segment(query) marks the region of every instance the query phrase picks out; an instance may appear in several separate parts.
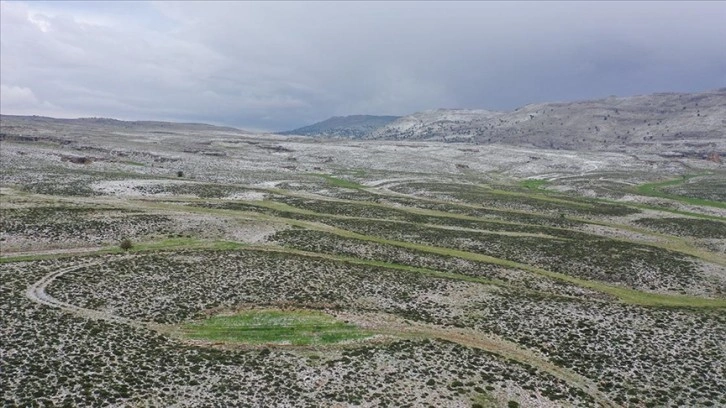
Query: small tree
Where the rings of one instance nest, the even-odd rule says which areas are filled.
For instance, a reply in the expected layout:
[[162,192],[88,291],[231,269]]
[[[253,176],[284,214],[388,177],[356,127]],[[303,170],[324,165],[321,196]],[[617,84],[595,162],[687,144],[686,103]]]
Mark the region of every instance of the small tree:
[[130,239],[123,239],[120,243],[119,247],[125,251],[127,251],[133,247],[133,244]]
[[178,170],[176,174],[178,178],[179,176],[180,178],[183,177],[184,174],[183,171],[179,170],[179,172]]

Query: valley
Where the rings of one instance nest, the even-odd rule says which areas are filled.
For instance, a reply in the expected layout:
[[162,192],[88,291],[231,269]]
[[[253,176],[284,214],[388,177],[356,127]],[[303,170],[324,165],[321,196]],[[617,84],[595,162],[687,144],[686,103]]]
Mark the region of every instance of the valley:
[[199,406],[214,400],[241,406],[345,406],[555,407],[566,406],[725,406],[726,307],[726,168],[701,153],[722,150],[710,145],[697,154],[672,156],[650,147],[569,150],[513,143],[445,142],[437,140],[349,140],[261,134],[205,125],[113,121],[100,119],[61,120],[3,115],[1,148],[0,303],[3,403],[8,406],[50,405]]

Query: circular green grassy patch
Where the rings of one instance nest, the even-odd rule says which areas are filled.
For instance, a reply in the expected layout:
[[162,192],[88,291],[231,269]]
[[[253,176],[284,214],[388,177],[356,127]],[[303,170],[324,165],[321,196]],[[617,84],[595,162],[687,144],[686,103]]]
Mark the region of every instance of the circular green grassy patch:
[[183,326],[183,333],[188,337],[193,339],[235,343],[258,344],[315,345],[338,343],[344,341],[361,339],[373,335],[355,326],[338,320],[333,317],[319,311],[301,310],[276,310],[263,309],[243,311],[230,315],[217,315],[205,320],[187,324]]

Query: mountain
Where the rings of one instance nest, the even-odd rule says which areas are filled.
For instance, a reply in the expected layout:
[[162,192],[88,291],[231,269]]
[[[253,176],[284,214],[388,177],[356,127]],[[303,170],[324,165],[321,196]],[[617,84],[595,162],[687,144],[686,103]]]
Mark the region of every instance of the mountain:
[[288,131],[278,132],[278,134],[289,135],[322,136],[329,137],[338,137],[359,138],[370,134],[379,128],[400,118],[396,116],[350,115],[352,116],[333,117],[326,120],[311,125]]
[[[474,128],[484,123],[488,123],[489,119],[496,117],[503,113],[485,110],[463,109],[439,109],[421,112],[401,117],[395,121],[370,133],[365,137],[376,139],[400,139],[423,140],[441,140],[450,141],[459,140],[461,135],[453,132],[469,134],[469,130],[463,133],[463,129]],[[467,136],[463,139],[472,139]]]
[[650,146],[682,148],[686,146],[726,150],[726,88],[700,93],[665,93],[628,97],[611,97],[598,100],[561,103],[547,103],[528,105],[510,112],[494,112],[483,110],[450,110],[444,109],[417,113],[403,117],[366,135],[367,139],[464,141],[480,143],[497,143],[559,149],[582,150],[618,150],[625,147],[637,146],[646,148]]

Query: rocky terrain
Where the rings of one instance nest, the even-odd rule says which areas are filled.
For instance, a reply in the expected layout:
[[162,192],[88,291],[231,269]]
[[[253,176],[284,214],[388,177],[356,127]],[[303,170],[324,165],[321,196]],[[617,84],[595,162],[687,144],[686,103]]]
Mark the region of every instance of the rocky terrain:
[[583,150],[655,150],[674,155],[695,153],[702,154],[713,152],[723,153],[726,148],[726,88],[717,91],[691,94],[666,93],[631,97],[610,97],[602,100],[527,105],[512,112],[503,112],[444,110],[420,113],[404,117],[370,134],[369,138],[386,139],[469,141],[481,144],[498,143],[554,149]]
[[369,139],[386,140],[419,140],[474,143],[479,145],[500,144],[558,150],[644,152],[673,157],[702,157],[717,161],[726,153],[726,88],[709,92],[697,93],[666,93],[627,97],[611,97],[598,100],[527,105],[510,112],[464,109],[441,109],[411,114],[379,127],[361,132],[360,128],[341,130],[347,124],[337,125],[335,132],[329,132],[327,127],[314,125],[297,134],[320,136],[335,136],[349,133]]
[[[628,145],[625,151],[582,151],[509,144],[504,140],[488,142],[437,140],[354,140],[261,134],[204,125],[98,119],[67,120],[3,115],[0,119],[0,375],[3,406],[154,406],[505,407],[708,407],[725,405],[726,309],[726,167],[709,156],[669,153],[662,143],[687,146],[687,139]],[[453,123],[496,120],[503,114],[481,111],[426,113],[427,120],[445,116]],[[700,99],[696,114],[715,121],[718,93]],[[314,324],[293,320],[314,315],[338,330],[336,338]],[[618,113],[600,121],[618,123],[614,115],[635,115],[634,101],[622,100]],[[296,344],[288,334],[317,333],[318,342]],[[391,124],[418,133],[417,121],[403,118]],[[264,313],[279,317],[275,324],[247,319]],[[218,335],[205,337],[189,328],[211,326]],[[568,105],[547,108],[564,115]]]

